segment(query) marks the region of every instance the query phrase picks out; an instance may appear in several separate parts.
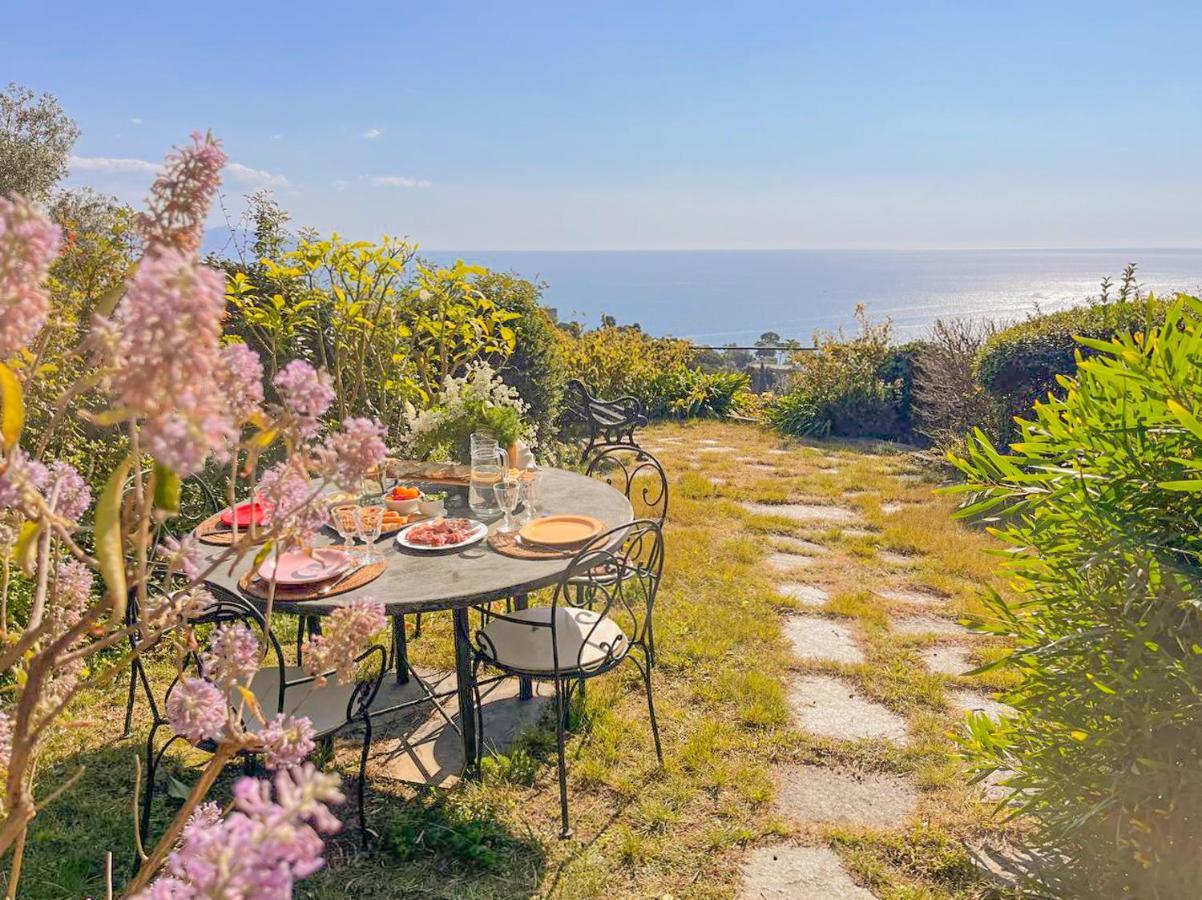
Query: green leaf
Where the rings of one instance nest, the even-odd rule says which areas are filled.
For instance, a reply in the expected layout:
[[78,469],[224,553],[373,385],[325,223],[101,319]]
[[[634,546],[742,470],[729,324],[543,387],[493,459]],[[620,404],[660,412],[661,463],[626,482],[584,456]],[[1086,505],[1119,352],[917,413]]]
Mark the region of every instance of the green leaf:
[[0,363],[0,436],[5,452],[16,445],[19,440],[25,421],[25,409],[22,385],[17,377],[7,365]]
[[134,458],[131,454],[111,473],[96,505],[94,530],[95,554],[105,584],[112,620],[121,622],[124,618],[127,596],[124,551],[124,537],[121,520],[121,514],[124,483],[134,463]]
[[14,559],[25,574],[32,577],[36,567],[36,552],[37,540],[41,532],[41,524],[36,522],[27,522],[22,525],[14,550]]
[[178,476],[171,469],[156,461],[154,467],[154,504],[155,508],[173,515],[179,513],[181,484]]
[[1159,482],[1157,486],[1165,490],[1187,492],[1202,491],[1202,480],[1183,480],[1175,481]]
[[187,800],[191,793],[191,787],[175,777],[168,775],[167,793],[170,798],[181,800]]

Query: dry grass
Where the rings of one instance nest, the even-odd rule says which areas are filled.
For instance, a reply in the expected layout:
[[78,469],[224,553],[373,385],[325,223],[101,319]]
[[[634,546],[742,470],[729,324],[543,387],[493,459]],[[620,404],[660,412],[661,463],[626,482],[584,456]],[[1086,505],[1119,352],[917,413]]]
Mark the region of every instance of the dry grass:
[[[965,680],[928,674],[917,654],[930,639],[890,636],[887,621],[908,605],[880,599],[871,589],[886,586],[924,589],[948,598],[938,613],[951,617],[981,613],[974,593],[994,576],[989,539],[950,520],[951,501],[935,496],[903,454],[885,445],[804,442],[787,445],[758,428],[709,422],[654,426],[646,436],[673,478],[667,573],[657,608],[657,704],[665,742],[666,770],[656,768],[643,695],[633,668],[595,680],[577,717],[569,764],[575,839],[559,841],[552,743],[546,730],[534,730],[507,756],[490,762],[485,780],[440,793],[380,782],[370,784],[369,815],[382,840],[373,854],[362,855],[351,832],[331,847],[329,868],[303,884],[302,896],[333,897],[730,897],[736,892],[739,867],[750,846],[782,834],[832,842],[856,877],[883,898],[972,897],[983,892],[961,845],[999,830],[964,782],[950,736],[958,719],[946,702],[946,690]],[[80,785],[37,818],[28,841],[25,888],[30,897],[76,897],[99,893],[103,850],[114,849],[119,873],[130,866],[132,761],[145,727],[130,741],[117,741],[123,692],[116,686],[74,710],[76,725],[55,741],[42,766],[44,791],[84,764],[89,767]],[[790,762],[844,764],[909,776],[922,791],[917,817],[911,827],[889,831],[794,827],[773,813],[773,766]],[[821,739],[792,728],[786,686],[793,672],[838,671],[906,719],[914,738],[905,749]],[[776,581],[793,579],[823,585],[831,599],[814,613],[851,620],[868,657],[859,665],[794,663],[781,636],[780,617],[796,604],[775,592]],[[791,499],[843,505],[860,513],[870,532],[857,537],[834,527],[746,513],[737,501],[780,502]],[[828,548],[796,576],[777,575],[760,565],[774,534],[809,540]],[[429,665],[449,664],[449,627],[446,615],[426,617],[424,637],[411,643],[414,658]],[[989,641],[973,637],[974,657],[982,661],[1000,652]],[[730,453],[698,453],[702,438],[736,449]],[[779,467],[775,474],[752,469],[738,455]],[[881,548],[908,556],[903,565],[878,558]],[[175,774],[184,782],[194,775],[177,755]]]

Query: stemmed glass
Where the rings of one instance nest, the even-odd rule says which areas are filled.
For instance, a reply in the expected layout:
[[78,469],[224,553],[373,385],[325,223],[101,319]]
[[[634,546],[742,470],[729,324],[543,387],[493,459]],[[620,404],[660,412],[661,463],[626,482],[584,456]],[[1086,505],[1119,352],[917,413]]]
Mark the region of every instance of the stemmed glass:
[[516,508],[521,492],[520,482],[513,480],[504,480],[497,483],[494,488],[496,499],[504,514],[504,521],[501,531],[506,534],[514,531],[513,513]]
[[380,495],[368,495],[361,498],[359,505],[355,509],[356,513],[355,520],[359,538],[366,543],[366,552],[363,558],[363,562],[368,564],[378,562],[383,556],[376,550],[376,542],[379,538],[382,527],[384,508],[380,502]]
[[358,505],[353,503],[344,503],[333,506],[330,510],[331,523],[334,529],[342,540],[342,549],[349,553],[352,551],[354,538],[358,535]]
[[541,474],[537,467],[531,466],[522,473],[520,482],[521,486],[521,501],[524,505],[523,520],[528,522],[534,519],[536,515],[536,508],[538,501],[538,487]]

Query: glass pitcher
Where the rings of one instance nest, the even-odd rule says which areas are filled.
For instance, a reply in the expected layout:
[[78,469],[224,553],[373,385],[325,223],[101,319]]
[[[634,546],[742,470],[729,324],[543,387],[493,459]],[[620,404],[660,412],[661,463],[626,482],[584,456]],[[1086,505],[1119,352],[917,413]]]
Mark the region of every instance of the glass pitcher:
[[493,437],[484,433],[472,433],[471,440],[470,478],[468,497],[470,510],[478,516],[487,517],[500,515],[502,510],[495,493],[495,485],[505,477],[508,467],[508,456]]

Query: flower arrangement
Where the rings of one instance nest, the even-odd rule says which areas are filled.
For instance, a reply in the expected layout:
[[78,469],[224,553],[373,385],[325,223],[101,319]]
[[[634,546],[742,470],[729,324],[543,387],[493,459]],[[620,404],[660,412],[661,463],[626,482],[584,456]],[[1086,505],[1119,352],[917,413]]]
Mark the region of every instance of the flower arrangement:
[[504,383],[487,362],[477,362],[468,366],[462,377],[446,377],[440,392],[431,408],[419,412],[410,403],[405,407],[406,420],[403,440],[407,452],[416,458],[429,458],[439,460],[466,460],[469,454],[470,435],[474,432],[487,432],[493,435],[501,447],[509,447],[528,435],[529,429],[523,422],[526,408],[517,391]]
[[[144,897],[292,897],[292,884],[321,866],[321,836],[338,828],[327,806],[341,800],[336,776],[322,775],[303,763],[314,746],[312,725],[305,717],[267,717],[249,700],[231,706],[230,696],[244,696],[262,656],[262,640],[246,625],[223,623],[200,651],[192,620],[214,602],[202,583],[217,567],[234,567],[259,552],[302,542],[326,515],[317,498],[329,485],[353,486],[384,459],[383,426],[369,418],[352,419],[321,437],[322,421],[335,397],[328,376],[302,360],[285,365],[273,378],[281,403],[264,403],[264,369],[256,353],[242,344],[222,345],[226,279],[197,258],[203,227],[227,159],[216,139],[196,133],[190,145],[168,156],[138,224],[144,251],[119,290],[100,300],[87,336],[74,358],[91,360],[91,370],[64,388],[54,414],[39,437],[24,444],[26,398],[45,371],[29,347],[46,322],[48,304],[44,281],[59,248],[59,229],[21,197],[0,198],[0,501],[6,558],[0,596],[0,669],[9,685],[0,706],[0,854],[11,853],[9,895],[16,895],[27,826],[47,799],[37,797],[35,774],[41,749],[78,693],[111,678],[115,667],[88,665],[97,653],[129,649],[117,664],[125,666],[162,639],[177,642],[179,675],[164,709],[177,735],[217,747],[192,792],[153,848],[139,848],[141,864],[129,892]],[[179,510],[181,479],[212,463],[229,466],[227,502],[233,504],[241,487],[271,508],[270,524],[206,558],[193,538],[166,534]],[[73,399],[86,390],[99,399],[89,423],[115,431],[129,449],[95,494],[71,464],[44,456]],[[316,679],[353,677],[355,654],[385,623],[382,605],[368,599],[345,608],[304,656]],[[277,772],[273,783],[244,778],[236,787],[234,811],[224,818],[203,800],[225,762],[245,749],[260,753]],[[9,610],[10,565],[32,594],[28,608]],[[258,461],[267,450],[278,450],[279,463],[257,480]],[[127,621],[127,602],[137,599],[137,621]],[[246,717],[258,718],[260,729],[246,729]]]

